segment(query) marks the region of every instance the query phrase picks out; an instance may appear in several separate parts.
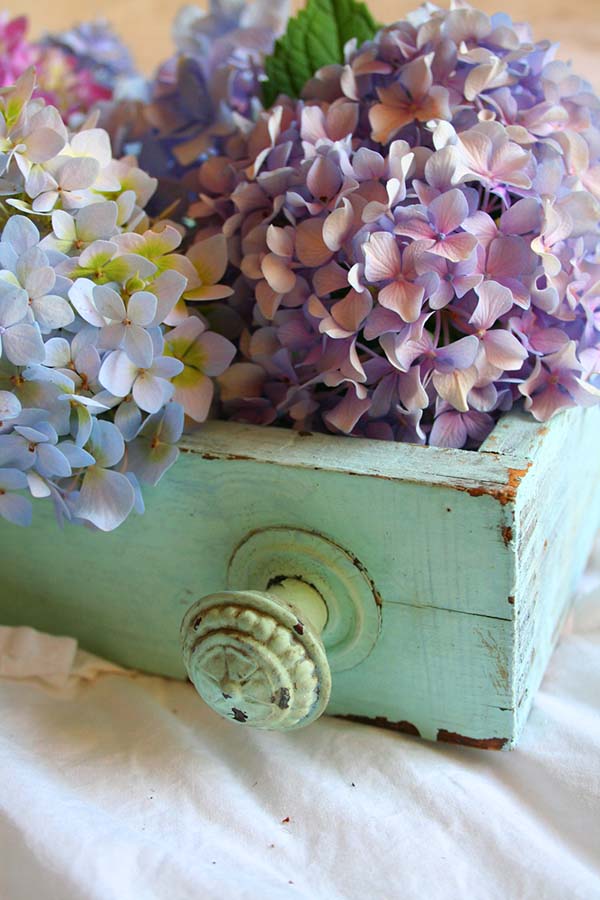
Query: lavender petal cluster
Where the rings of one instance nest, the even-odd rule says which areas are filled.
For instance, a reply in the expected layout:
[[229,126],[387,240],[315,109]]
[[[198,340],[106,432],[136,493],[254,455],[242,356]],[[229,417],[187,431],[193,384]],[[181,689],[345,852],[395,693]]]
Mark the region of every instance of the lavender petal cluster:
[[134,158],[113,159],[108,134],[88,120],[75,132],[66,127],[58,110],[33,95],[36,76],[31,68],[0,96],[0,516],[23,526],[31,520],[31,498],[51,499],[60,521],[73,520],[108,532],[122,523],[132,511],[143,512],[141,484],[155,484],[179,455],[176,446],[186,419],[201,423],[208,415],[213,401],[214,377],[226,369],[236,350],[226,338],[211,331],[196,302],[227,297],[232,290],[219,282],[228,263],[224,235],[209,235],[184,255],[178,252],[183,232],[169,223],[151,223],[144,209],[156,187],[156,181],[139,168]]
[[[52,82],[43,93],[47,100],[60,108],[64,118],[71,124],[70,118],[81,121],[82,115],[92,107],[101,111],[101,124],[109,126],[113,120],[116,108],[120,105],[128,108],[132,115],[141,115],[142,104],[149,100],[150,88],[148,79],[139,72],[129,49],[105,19],[97,19],[80,23],[65,31],[46,34],[38,44],[38,59],[36,65],[39,81]],[[75,92],[80,106],[69,104],[69,92]],[[61,86],[66,79],[67,91]]]
[[249,127],[262,107],[260,98],[265,56],[272,50],[275,40],[285,29],[289,13],[289,0],[253,0],[248,4],[243,0],[211,0],[207,12],[194,5],[183,6],[174,20],[173,29],[176,53],[159,67],[152,83],[149,103],[139,109],[125,104],[117,107],[108,126],[122,147],[133,147],[144,169],[159,179],[159,193],[154,203],[160,211],[179,199],[178,214],[183,215],[192,193],[183,177],[191,172],[192,191],[195,186],[194,172],[200,162],[216,151],[236,152],[240,132]]
[[519,403],[541,422],[565,407],[594,405],[600,401],[600,101],[588,85],[554,57],[556,47],[532,40],[529,30],[502,15],[490,17],[460,2],[446,12],[429,4],[360,47],[348,43],[345,64],[325,67],[306,85],[300,102],[282,96],[247,135],[242,153],[211,158],[199,168],[200,195],[189,214],[208,227],[221,227],[228,241],[232,295],[227,305],[240,356],[219,379],[225,415],[238,420],[461,448],[477,448],[500,415]]
[[58,47],[76,58],[80,67],[84,67],[93,72],[97,81],[112,90],[119,79],[133,78],[137,76],[137,70],[129,50],[105,19],[84,22],[64,31],[46,35],[41,43],[46,46]]

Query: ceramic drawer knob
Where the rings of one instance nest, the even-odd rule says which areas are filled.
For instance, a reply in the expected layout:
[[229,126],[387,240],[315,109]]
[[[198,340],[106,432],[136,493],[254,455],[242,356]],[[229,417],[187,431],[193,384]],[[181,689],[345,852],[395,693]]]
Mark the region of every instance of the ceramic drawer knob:
[[327,621],[327,607],[318,591],[298,578],[284,578],[264,592],[248,590],[217,593],[203,597],[188,610],[182,623],[181,636],[184,662],[190,679],[200,695],[210,707],[224,717],[239,723],[263,729],[284,731],[305,726],[322,714],[328,703],[331,687],[331,677],[325,649],[320,635]]

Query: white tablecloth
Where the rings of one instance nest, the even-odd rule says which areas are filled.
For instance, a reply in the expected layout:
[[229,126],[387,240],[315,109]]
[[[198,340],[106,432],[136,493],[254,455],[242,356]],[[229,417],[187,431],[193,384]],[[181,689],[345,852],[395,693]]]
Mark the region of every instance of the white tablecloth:
[[569,626],[553,658],[518,751],[498,753],[424,742],[414,738],[325,717],[306,730],[284,736],[246,730],[221,720],[204,707],[190,685],[125,672],[76,650],[75,642],[24,630],[0,629],[0,900],[270,900],[276,898],[391,900],[466,898],[473,900],[567,900],[600,898],[600,567],[588,573]]

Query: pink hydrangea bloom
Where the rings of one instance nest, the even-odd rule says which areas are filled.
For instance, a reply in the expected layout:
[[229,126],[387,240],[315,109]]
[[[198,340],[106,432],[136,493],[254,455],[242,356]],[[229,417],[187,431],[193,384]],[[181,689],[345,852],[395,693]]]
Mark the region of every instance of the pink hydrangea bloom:
[[10,20],[8,13],[4,12],[0,14],[0,87],[5,87],[15,82],[22,72],[35,62],[36,54],[35,47],[27,41],[26,36],[28,25],[26,17],[20,16]]
[[65,120],[75,114],[85,114],[98,103],[112,98],[119,77],[131,77],[135,71],[126,49],[106,24],[100,22],[77,28],[60,36],[53,36],[34,42],[27,37],[28,25],[27,17],[21,16],[11,19],[7,13],[0,13],[0,87],[10,86],[31,66],[35,66],[37,79],[36,96],[57,107]]

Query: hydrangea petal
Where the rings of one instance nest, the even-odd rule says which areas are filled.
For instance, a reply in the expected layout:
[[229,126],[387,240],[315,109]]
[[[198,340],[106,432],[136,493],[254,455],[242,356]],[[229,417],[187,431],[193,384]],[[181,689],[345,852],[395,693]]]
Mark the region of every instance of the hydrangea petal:
[[96,159],[82,157],[69,159],[64,165],[61,172],[60,183],[63,191],[73,191],[84,190],[92,185],[99,173],[100,167]]
[[283,294],[289,292],[294,288],[296,281],[296,275],[289,267],[285,260],[273,253],[265,254],[261,264],[262,272],[269,285],[275,293]]
[[125,450],[123,438],[119,430],[113,423],[102,420],[94,420],[91,436],[86,448],[96,461],[97,466],[109,468],[118,464],[122,458]]
[[454,188],[444,193],[432,201],[429,207],[429,213],[438,231],[447,235],[454,231],[460,226],[467,216],[469,211],[467,202],[463,193],[458,188]]
[[139,326],[149,326],[152,322],[156,314],[158,302],[156,296],[152,293],[148,291],[139,291],[132,295],[128,303],[127,310],[128,318],[134,323]]
[[71,467],[67,459],[58,447],[49,443],[43,443],[38,446],[37,451],[37,467],[40,474],[49,477],[67,477],[71,475]]
[[348,198],[344,197],[342,200],[342,206],[335,209],[324,221],[322,234],[325,245],[333,252],[339,251],[351,231],[354,221],[354,210]]
[[125,401],[119,405],[115,414],[114,424],[118,427],[125,441],[131,441],[135,437],[139,430],[142,420],[142,415],[136,404],[132,401]]
[[0,390],[0,426],[6,419],[12,419],[18,416],[22,408],[20,401],[14,394],[8,391]]
[[28,487],[33,498],[45,498],[51,496],[51,489],[47,480],[36,472],[31,470],[27,472],[26,479]]
[[148,441],[136,440],[129,445],[128,453],[129,457],[129,464],[142,483],[156,486],[166,471],[176,462],[180,452],[176,446],[158,441],[153,447]]
[[106,319],[117,321],[121,322],[126,316],[126,309],[123,301],[120,295],[112,288],[107,285],[100,285],[93,288],[92,293],[94,306],[100,315]]
[[127,518],[133,507],[135,500],[135,493],[132,485],[125,475],[99,466],[93,466],[87,470],[75,507],[75,512],[78,517],[89,521],[102,531],[108,532],[114,530]]
[[236,348],[229,340],[221,335],[214,332],[205,332],[197,339],[197,344],[201,351],[205,357],[205,361],[202,367],[203,373],[211,377],[220,375],[228,368],[236,354]]
[[164,379],[171,379],[182,372],[185,364],[179,359],[166,356],[155,358],[152,367],[152,373]]
[[85,468],[95,463],[95,459],[88,451],[71,441],[62,441],[60,444],[60,450],[69,463],[72,469]]
[[325,243],[322,236],[323,224],[321,220],[316,218],[311,218],[303,221],[298,225],[296,232],[296,253],[298,258],[302,264],[310,267],[314,267],[322,265],[331,259],[332,253]]
[[31,503],[27,498],[14,494],[0,494],[0,516],[10,523],[23,527],[27,527],[31,524],[32,518],[32,508]]
[[196,242],[188,251],[187,256],[194,266],[203,285],[214,284],[220,281],[226,270],[228,260],[227,243],[224,235],[218,234],[204,240]]
[[38,326],[26,324],[17,324],[8,329],[2,337],[2,348],[5,355],[14,365],[21,366],[43,362],[45,354],[43,341]]
[[78,211],[76,220],[77,236],[80,241],[91,242],[99,238],[108,239],[115,234],[118,211],[117,204],[112,201],[104,201],[100,203],[92,203]]
[[197,370],[186,368],[183,373],[174,379],[175,392],[174,399],[183,406],[185,413],[197,422],[206,421],[214,395],[214,386],[211,379]]
[[21,288],[15,284],[11,284],[4,280],[0,279],[0,326],[7,328],[15,325],[23,320],[27,314],[28,304],[28,297],[26,292]]
[[157,305],[154,320],[149,324],[155,326],[166,321],[172,311],[182,295],[186,285],[186,281],[185,277],[175,270],[169,269],[159,275],[152,283],[149,288],[157,298]]
[[185,292],[185,299],[192,301],[213,301],[225,299],[231,296],[234,292],[232,288],[226,285],[219,284],[215,285],[207,285],[192,289]]
[[52,212],[52,226],[55,237],[69,247],[77,241],[77,232],[74,217],[67,212],[59,209]]
[[154,375],[149,372],[143,372],[137,377],[133,386],[133,398],[140,408],[149,413],[155,413],[160,409],[173,393],[172,385],[163,379]]
[[474,386],[478,377],[478,373],[476,367],[472,366],[461,370],[456,369],[449,373],[435,372],[433,376],[433,382],[441,398],[445,400],[457,410],[461,412],[467,412],[469,408],[468,399],[469,392]]
[[28,488],[28,484],[26,475],[17,469],[3,468],[0,471],[0,491],[14,491]]
[[161,440],[167,443],[175,443],[180,440],[184,426],[184,412],[182,406],[175,402],[171,402],[166,407],[162,415],[160,426],[160,434]]
[[520,369],[528,354],[518,339],[511,333],[502,329],[496,329],[485,334],[484,341],[486,356],[490,364],[501,370],[511,371]]
[[87,322],[96,327],[101,328],[106,324],[104,318],[97,309],[94,302],[94,293],[95,285],[90,279],[81,277],[77,279],[70,288],[68,295],[71,302],[81,317]]
[[452,411],[448,411],[442,413],[435,418],[429,437],[429,443],[434,446],[454,448],[462,448],[466,442],[468,434],[462,415]]
[[9,218],[2,232],[2,241],[8,243],[15,251],[17,255],[21,255],[31,248],[38,244],[40,237],[39,231],[33,222],[25,216],[16,215]]
[[359,397],[353,389],[349,389],[343,399],[336,406],[333,410],[327,412],[324,417],[331,428],[348,435],[356,425],[359,420],[368,410],[371,404],[371,397]]
[[35,300],[32,304],[35,319],[44,335],[56,330],[64,328],[72,323],[75,317],[73,310],[69,303],[63,298],[57,295],[50,294]]
[[416,321],[420,314],[425,289],[420,285],[414,284],[402,279],[398,279],[383,287],[378,294],[378,300],[381,305],[398,313],[405,322],[411,323]]
[[362,246],[365,254],[365,276],[368,282],[377,282],[396,277],[401,272],[401,259],[400,252],[395,236],[387,232],[378,232],[371,234],[369,241]]
[[101,384],[116,397],[125,397],[130,391],[138,373],[138,368],[129,358],[126,353],[120,350],[117,350],[110,353],[103,361],[98,377]]
[[437,350],[436,357],[436,368],[441,372],[449,372],[452,370],[460,370],[469,368],[473,364],[479,348],[477,337],[470,335],[459,339]]
[[122,344],[123,349],[133,364],[142,369],[149,368],[152,364],[154,349],[152,340],[148,332],[143,328],[137,325],[130,325],[125,328],[125,332]]
[[507,288],[494,281],[486,281],[475,289],[478,296],[478,303],[469,321],[478,329],[488,329],[502,316],[509,312],[513,306],[513,296]]

